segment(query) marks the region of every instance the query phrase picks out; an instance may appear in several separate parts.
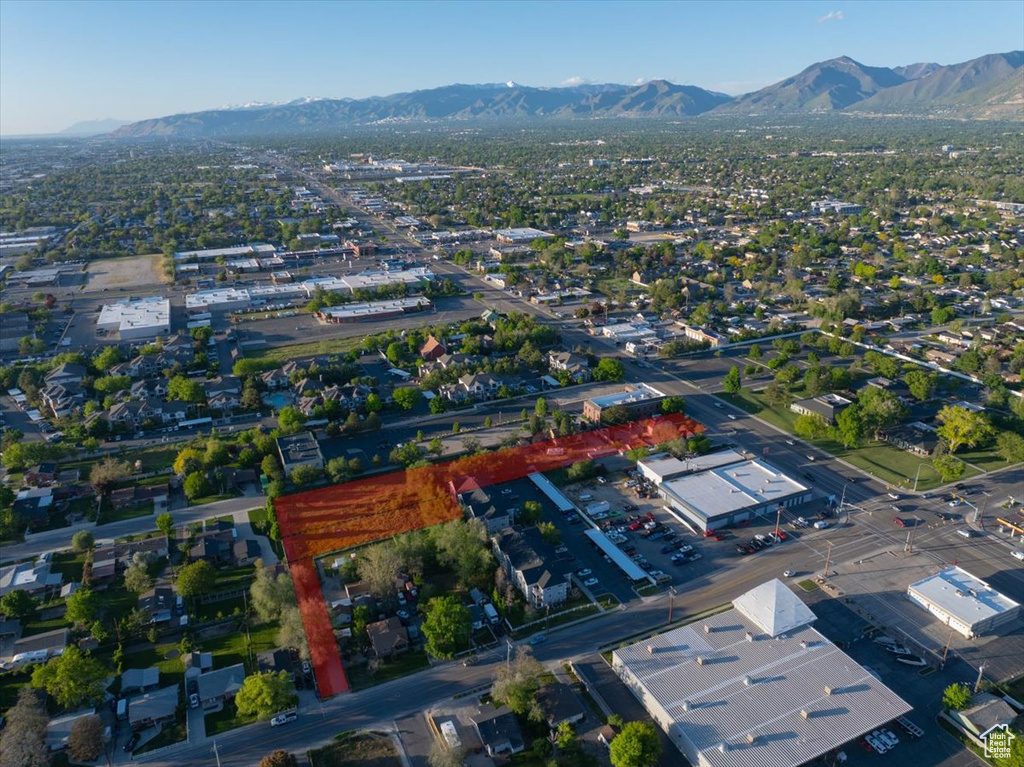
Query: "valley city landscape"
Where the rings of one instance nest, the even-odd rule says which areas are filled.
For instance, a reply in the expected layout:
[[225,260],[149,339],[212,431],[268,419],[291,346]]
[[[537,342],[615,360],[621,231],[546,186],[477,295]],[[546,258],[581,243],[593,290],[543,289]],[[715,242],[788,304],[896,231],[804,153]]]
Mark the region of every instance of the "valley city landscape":
[[1024,29],[1024,2],[464,2],[3,2],[0,24],[0,767],[119,765],[250,767],[1024,767]]

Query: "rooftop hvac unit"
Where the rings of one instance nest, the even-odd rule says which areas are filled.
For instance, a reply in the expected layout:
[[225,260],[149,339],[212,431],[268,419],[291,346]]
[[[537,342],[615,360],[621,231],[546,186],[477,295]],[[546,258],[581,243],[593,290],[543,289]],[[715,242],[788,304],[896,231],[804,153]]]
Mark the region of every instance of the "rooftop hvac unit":
[[833,687],[829,686],[825,686],[824,689],[824,694],[827,696],[831,696],[833,693]]
[[653,655],[654,653],[654,649],[653,645],[649,645],[648,644],[647,649],[648,654]]
[[802,709],[800,713],[802,718],[806,720],[807,719],[809,719],[811,715],[809,711],[805,709]]
[[709,634],[711,633],[711,629],[710,625],[706,624],[704,624],[703,629],[705,634]]
[[756,735],[752,733],[748,733],[746,736],[746,742],[751,745],[755,743],[757,739]]
[[755,641],[754,640],[754,636],[753,632],[752,632],[747,631],[745,635],[746,641],[751,642]]
[[696,659],[696,663],[702,667],[705,663],[705,658],[702,656],[697,656]]
[[743,684],[748,687],[753,685],[753,681],[751,677],[749,675],[745,676],[744,675]]

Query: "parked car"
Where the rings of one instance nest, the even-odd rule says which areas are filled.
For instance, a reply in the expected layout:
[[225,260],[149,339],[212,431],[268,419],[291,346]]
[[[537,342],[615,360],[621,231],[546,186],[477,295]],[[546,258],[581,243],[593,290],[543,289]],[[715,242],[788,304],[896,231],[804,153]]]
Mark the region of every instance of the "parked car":
[[293,712],[288,712],[286,713],[277,715],[271,719],[271,726],[275,727],[284,725],[297,719],[297,714]]
[[904,528],[908,527],[908,523],[900,517],[894,517],[893,520],[894,524],[900,528]]
[[792,577],[796,575],[796,574],[795,570],[787,569],[782,572],[783,576],[788,578]]
[[545,634],[541,633],[535,635],[528,640],[528,644],[533,645],[537,645],[545,642],[547,638]]
[[1011,552],[1011,556],[1020,561],[1024,561],[1024,550],[1015,550]]
[[588,568],[585,568],[580,570],[576,573],[578,577],[583,578],[592,575],[592,570]]
[[661,554],[667,554],[675,551],[675,545],[668,545],[661,548]]
[[131,753],[139,742],[141,738],[141,733],[135,731],[131,736],[125,744],[123,748],[124,752]]
[[598,585],[599,579],[591,577],[584,581],[583,585],[587,587],[592,587]]
[[830,527],[830,523],[826,521],[822,520],[817,520],[819,521],[814,522],[813,527],[820,530],[822,529],[826,529]]

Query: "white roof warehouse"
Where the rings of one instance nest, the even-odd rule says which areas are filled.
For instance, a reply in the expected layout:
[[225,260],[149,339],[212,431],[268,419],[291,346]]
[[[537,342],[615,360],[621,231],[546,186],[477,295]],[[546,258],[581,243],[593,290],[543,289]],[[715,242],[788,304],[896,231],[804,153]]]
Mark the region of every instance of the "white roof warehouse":
[[756,515],[773,514],[778,506],[789,507],[807,502],[811,496],[811,490],[763,461],[754,459],[717,467],[662,482],[659,488],[670,505],[670,509],[683,517],[685,523],[703,531],[725,527],[751,518]]
[[912,707],[809,625],[816,616],[778,579],[762,584],[733,601],[733,609],[613,652],[613,668],[693,766],[698,767],[798,767],[909,712]]
[[960,568],[953,566],[908,585],[908,596],[911,601],[927,610],[944,623],[968,638],[994,632],[997,627],[1014,621],[1020,612],[1020,605]]

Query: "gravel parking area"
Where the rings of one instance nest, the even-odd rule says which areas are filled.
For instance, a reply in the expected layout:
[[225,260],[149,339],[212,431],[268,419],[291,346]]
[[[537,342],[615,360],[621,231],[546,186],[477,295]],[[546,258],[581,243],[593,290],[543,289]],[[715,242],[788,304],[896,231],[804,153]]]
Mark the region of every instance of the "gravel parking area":
[[130,258],[106,259],[91,261],[87,268],[88,279],[86,291],[91,292],[123,288],[139,289],[151,285],[159,285],[167,282],[161,267],[162,255],[144,255]]

